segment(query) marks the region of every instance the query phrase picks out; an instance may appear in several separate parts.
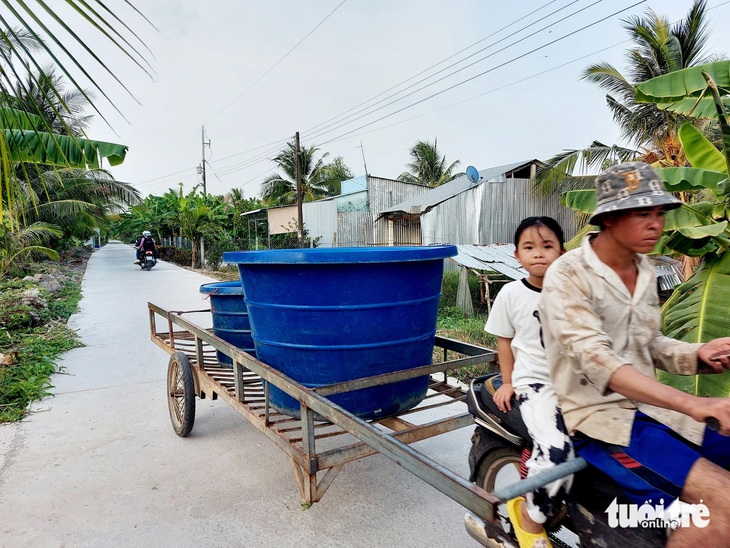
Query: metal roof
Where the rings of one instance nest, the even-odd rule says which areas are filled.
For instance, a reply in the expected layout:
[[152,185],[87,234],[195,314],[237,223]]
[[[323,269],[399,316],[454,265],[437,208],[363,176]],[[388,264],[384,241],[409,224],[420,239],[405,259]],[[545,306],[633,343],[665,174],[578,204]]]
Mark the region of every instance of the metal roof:
[[[451,181],[419,195],[399,203],[381,211],[380,216],[386,213],[399,212],[418,215],[446,200],[463,192],[474,186],[469,180],[466,175],[462,174]],[[537,161],[535,160],[528,160],[491,168],[479,171],[480,179],[478,184],[501,181],[506,181],[506,174]]]
[[[528,273],[514,257],[515,245],[510,243],[508,244],[474,245],[457,245],[458,254],[449,259],[458,264],[476,270],[498,272],[515,280],[526,277]],[[650,256],[660,288],[661,290],[668,290],[681,283],[681,263],[671,258],[659,255]]]
[[481,270],[498,272],[513,279],[520,279],[526,277],[527,273],[521,266],[514,256],[515,246],[511,244],[471,245],[457,245],[458,255],[449,259],[460,265],[477,270]]

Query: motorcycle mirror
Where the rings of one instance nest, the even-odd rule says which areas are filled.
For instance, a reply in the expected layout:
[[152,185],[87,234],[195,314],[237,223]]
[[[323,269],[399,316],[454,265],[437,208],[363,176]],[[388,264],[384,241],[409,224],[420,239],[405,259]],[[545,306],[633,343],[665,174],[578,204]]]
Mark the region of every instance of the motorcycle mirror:
[[473,166],[468,166],[466,170],[466,175],[469,180],[472,184],[477,184],[481,178],[480,178],[478,170]]

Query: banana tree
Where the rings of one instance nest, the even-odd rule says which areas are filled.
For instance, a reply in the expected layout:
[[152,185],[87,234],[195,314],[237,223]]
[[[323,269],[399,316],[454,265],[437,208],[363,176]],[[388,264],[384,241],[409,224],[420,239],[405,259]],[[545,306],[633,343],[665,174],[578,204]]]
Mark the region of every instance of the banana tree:
[[[669,191],[694,195],[695,200],[686,203],[680,208],[667,213],[664,233],[657,251],[661,253],[680,254],[701,258],[701,263],[692,276],[677,287],[664,306],[662,328],[665,335],[690,342],[705,342],[714,338],[730,335],[730,231],[730,185],[727,180],[730,164],[730,127],[728,123],[730,83],[730,60],[673,72],[647,81],[636,87],[637,101],[655,103],[660,108],[691,117],[713,117],[718,119],[722,133],[722,141],[720,150],[688,122],[679,129],[679,137],[691,167],[656,169]],[[720,375],[681,377],[662,374],[662,380],[680,388],[700,395],[730,396],[730,373]],[[564,204],[580,211],[591,211],[595,205],[594,191],[574,191],[564,195]]]
[[[93,140],[70,135],[63,135],[46,131],[47,122],[43,118],[32,113],[7,107],[0,107],[0,162],[2,166],[2,182],[0,186],[0,218],[4,217],[8,210],[13,211],[12,205],[18,201],[19,186],[13,166],[26,163],[65,168],[98,168],[103,157],[113,166],[121,164],[124,160],[128,147],[124,145]],[[11,221],[15,224],[15,220],[11,214]]]

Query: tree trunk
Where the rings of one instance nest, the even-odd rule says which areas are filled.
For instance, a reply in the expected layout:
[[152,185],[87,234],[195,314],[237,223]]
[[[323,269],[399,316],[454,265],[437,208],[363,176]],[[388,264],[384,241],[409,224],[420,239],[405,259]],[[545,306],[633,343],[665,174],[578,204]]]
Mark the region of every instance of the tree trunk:
[[198,257],[197,251],[199,246],[199,242],[197,238],[191,238],[192,245],[191,256],[191,268],[195,268],[197,267]]

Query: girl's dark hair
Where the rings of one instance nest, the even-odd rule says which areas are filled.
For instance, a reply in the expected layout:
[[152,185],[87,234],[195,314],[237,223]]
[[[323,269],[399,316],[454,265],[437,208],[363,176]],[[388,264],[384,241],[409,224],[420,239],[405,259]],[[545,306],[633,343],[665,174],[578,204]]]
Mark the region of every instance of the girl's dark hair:
[[564,236],[562,228],[556,220],[547,216],[535,216],[523,219],[515,231],[514,242],[515,247],[518,247],[521,235],[527,228],[535,226],[543,226],[552,231],[556,235],[561,249],[564,247]]

